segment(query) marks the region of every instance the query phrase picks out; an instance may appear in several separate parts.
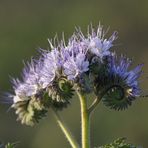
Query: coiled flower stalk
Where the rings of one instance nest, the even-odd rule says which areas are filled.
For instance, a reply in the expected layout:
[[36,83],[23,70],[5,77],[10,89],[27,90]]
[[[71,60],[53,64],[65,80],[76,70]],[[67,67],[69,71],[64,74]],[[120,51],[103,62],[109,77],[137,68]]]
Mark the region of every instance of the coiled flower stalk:
[[104,104],[112,109],[118,110],[122,110],[125,109],[132,104],[132,100],[133,101],[137,98],[135,97],[139,97],[141,93],[137,79],[141,74],[141,70],[142,64],[137,66],[134,70],[129,70],[129,67],[132,61],[122,55],[119,60],[115,54],[114,56],[110,57],[109,63],[102,65],[102,69],[100,70],[101,74],[99,74],[95,81],[96,91],[98,94],[96,95],[103,95],[102,102],[103,100]]
[[67,107],[67,105],[71,102],[69,102],[73,95],[73,90],[74,92],[73,86],[67,79],[63,78],[60,78],[56,79],[53,83],[53,85],[48,87],[46,91],[48,92],[48,96],[52,99],[51,101],[53,105],[57,110],[61,110],[62,108]]

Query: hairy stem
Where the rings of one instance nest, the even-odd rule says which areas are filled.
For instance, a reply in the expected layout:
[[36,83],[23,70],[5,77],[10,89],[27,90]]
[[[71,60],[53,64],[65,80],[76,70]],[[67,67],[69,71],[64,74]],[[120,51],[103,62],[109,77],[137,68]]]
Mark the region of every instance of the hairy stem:
[[66,127],[64,122],[56,110],[52,109],[58,124],[66,137],[72,147],[73,148],[80,148],[79,144],[78,144],[72,135],[69,129]]
[[90,129],[89,125],[90,127],[89,123],[90,125],[89,120],[89,116],[87,108],[87,102],[86,97],[82,93],[77,91],[77,93],[79,97],[80,101],[81,113],[81,123],[82,137],[82,148],[90,148]]

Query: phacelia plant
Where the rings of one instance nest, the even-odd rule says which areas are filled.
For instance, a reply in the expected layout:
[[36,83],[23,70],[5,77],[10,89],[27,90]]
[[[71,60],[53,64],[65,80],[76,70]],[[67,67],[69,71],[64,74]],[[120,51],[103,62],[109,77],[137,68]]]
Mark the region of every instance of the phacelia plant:
[[[69,40],[65,43],[64,39],[54,44],[49,39],[50,50],[40,49],[40,57],[31,59],[25,66],[22,73],[22,79],[12,79],[14,93],[9,96],[13,101],[12,108],[14,108],[17,115],[17,120],[21,121],[21,123],[32,126],[38,122],[41,118],[45,116],[49,109],[54,111],[57,121],[67,138],[73,148],[89,148],[94,146],[90,142],[90,132],[89,128],[90,124],[90,116],[100,101],[103,101],[104,104],[111,109],[118,110],[123,110],[127,108],[132,104],[134,100],[141,96],[141,91],[138,80],[141,75],[141,69],[143,65],[141,64],[132,69],[130,67],[133,61],[122,54],[118,56],[115,51],[111,50],[117,37],[117,32],[115,32],[108,38],[105,37],[106,32],[104,31],[102,26],[99,25],[96,31],[93,27],[89,27],[87,35],[84,35],[80,29],[76,29],[75,33],[71,36]],[[81,119],[82,139],[81,146],[78,144],[64,124],[58,112],[68,107],[75,93],[77,94],[80,101],[81,111]],[[133,145],[122,143],[123,139],[117,141],[112,144],[104,146],[106,148],[131,148]],[[90,106],[88,106],[88,94],[94,94],[94,100]]]

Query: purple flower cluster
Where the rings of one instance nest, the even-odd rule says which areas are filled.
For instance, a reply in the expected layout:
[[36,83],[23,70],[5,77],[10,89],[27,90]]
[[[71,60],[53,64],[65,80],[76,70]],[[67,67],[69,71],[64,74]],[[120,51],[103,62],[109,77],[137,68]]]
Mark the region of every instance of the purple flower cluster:
[[140,77],[141,73],[142,64],[138,65],[137,67],[132,70],[129,69],[131,64],[132,64],[132,61],[124,56],[117,57],[115,54],[114,56],[110,57],[110,61],[108,64],[107,71],[107,75],[105,76],[98,76],[100,77],[99,79],[102,85],[103,85],[102,88],[106,88],[106,90],[108,90],[106,94],[104,94],[104,98],[102,99],[106,106],[108,106],[112,109],[119,110],[127,109],[126,108],[133,103],[131,102],[137,98],[135,97],[140,97],[141,93],[141,91],[139,87],[138,78]]
[[[55,79],[62,76],[67,78],[69,80],[76,81],[81,75],[82,74],[88,71],[89,71],[89,65],[91,61],[91,56],[97,56],[100,60],[104,59],[102,58],[111,54],[110,48],[113,46],[113,42],[117,37],[115,33],[108,39],[104,39],[104,34],[103,29],[100,25],[96,33],[92,27],[91,33],[90,33],[85,38],[81,31],[79,33],[75,33],[69,40],[68,45],[62,44],[62,43],[56,46],[58,47],[54,47],[50,41],[51,49],[50,51],[46,50],[41,50],[41,56],[38,61],[32,59],[31,64],[27,63],[23,71],[22,79],[24,79],[21,81],[17,79],[13,80],[14,84],[15,97],[17,96],[20,100],[19,96],[24,96],[24,98],[37,94],[41,89],[44,89],[52,85]],[[14,102],[17,102],[17,99],[14,99]]]
[[[111,51],[111,47],[113,47],[113,43],[117,38],[117,34],[118,33],[114,32],[109,39],[105,38],[105,33],[102,26],[99,26],[97,30],[91,27],[89,27],[88,35],[86,37],[78,28],[69,40],[67,44],[63,40],[55,46],[49,40],[51,50],[40,50],[41,54],[38,60],[33,58],[30,63],[27,63],[23,71],[22,80],[17,79],[13,79],[13,86],[14,92],[13,99],[13,103],[12,107],[16,108],[16,112],[19,116],[19,120],[26,124],[29,119],[33,122],[36,111],[41,111],[46,110],[46,106],[51,106],[58,107],[61,105],[65,107],[72,95],[76,85],[80,87],[85,85],[90,86],[92,91],[100,91],[100,85],[104,88],[109,84],[116,85],[120,85],[127,96],[124,98],[134,98],[140,95],[140,92],[137,79],[140,77],[141,66],[138,66],[135,70],[127,71],[131,63],[132,62],[123,57],[120,57],[120,61],[116,60],[116,55]],[[31,111],[31,118],[28,119],[27,115],[25,119],[23,118],[25,113],[30,111],[30,108],[24,113],[21,104],[33,107]],[[46,101],[44,99],[48,97],[50,105],[45,105]],[[38,100],[35,106],[30,100]],[[98,70],[97,73],[93,71],[97,69],[92,67],[96,66]],[[99,85],[99,90],[96,90],[97,87],[93,87]],[[110,79],[110,82],[106,81]],[[91,84],[87,84],[89,81]],[[29,103],[31,102],[31,106]]]
[[22,78],[23,80],[22,81],[18,79],[12,79],[13,87],[15,93],[14,98],[14,103],[16,103],[23,100],[29,100],[29,96],[30,97],[36,94],[37,94],[41,86],[41,84],[39,82],[40,75],[39,74],[41,66],[39,61],[39,63],[34,63],[36,62],[32,60],[31,63],[27,63],[24,69],[23,68]]
[[139,86],[139,84],[137,80],[140,77],[141,73],[141,69],[143,65],[143,64],[138,65],[137,67],[132,70],[129,70],[129,68],[132,63],[133,62],[129,59],[123,56],[121,56],[119,60],[118,60],[117,56],[113,56],[111,61],[109,65],[110,77],[116,77],[116,79],[120,78],[120,79],[124,80],[125,86],[126,84],[128,88],[126,93],[127,93],[126,95],[131,98],[139,97],[141,93]]

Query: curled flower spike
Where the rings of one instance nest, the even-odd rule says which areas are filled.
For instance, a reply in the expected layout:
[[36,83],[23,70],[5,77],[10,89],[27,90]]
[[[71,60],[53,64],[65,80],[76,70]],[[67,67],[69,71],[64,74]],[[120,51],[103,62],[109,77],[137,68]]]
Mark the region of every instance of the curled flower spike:
[[40,81],[43,85],[43,87],[48,94],[49,99],[50,98],[53,105],[56,109],[62,109],[63,107],[67,107],[67,106],[69,103],[69,99],[71,99],[73,94],[73,85],[69,82],[68,82],[63,73],[62,65],[64,61],[64,57],[63,59],[61,52],[57,49],[60,47],[54,48],[52,44],[52,50],[47,52],[48,51],[45,51],[41,54],[43,54],[43,68],[41,72],[40,71],[41,78],[40,76]]
[[22,124],[31,125],[38,121],[39,118],[41,118],[41,113],[43,117],[44,115],[45,117],[45,112],[47,112],[45,107],[41,100],[42,96],[43,93],[40,93],[44,90],[39,82],[40,75],[39,77],[40,66],[40,62],[39,61],[36,65],[35,61],[32,60],[30,64],[28,62],[27,64],[23,71],[22,77],[22,81],[13,79],[13,86],[15,94],[10,96],[13,98],[13,103],[12,108],[16,109],[16,113],[18,116],[18,120],[20,120]]
[[133,103],[131,102],[138,97],[139,97],[141,92],[139,87],[138,78],[140,78],[142,65],[137,66],[135,69],[131,70],[129,70],[129,66],[131,65],[131,60],[123,56],[121,56],[118,60],[117,56],[113,56],[107,66],[104,70],[103,74],[98,76],[98,77],[97,81],[102,83],[98,84],[98,89],[101,88],[99,89],[103,88],[105,92],[105,93],[102,100],[104,103],[106,105],[113,109],[118,110],[122,110],[126,108]]
[[70,102],[69,102],[73,95],[74,89],[73,90],[73,85],[68,81],[64,78],[58,78],[60,79],[56,79],[53,83],[53,85],[49,86],[46,91],[47,91],[48,95],[51,99],[53,101],[51,101],[53,105],[56,108],[54,109],[60,110],[67,106]]

